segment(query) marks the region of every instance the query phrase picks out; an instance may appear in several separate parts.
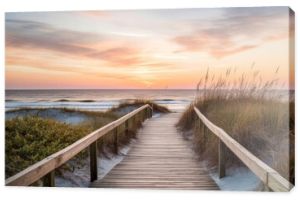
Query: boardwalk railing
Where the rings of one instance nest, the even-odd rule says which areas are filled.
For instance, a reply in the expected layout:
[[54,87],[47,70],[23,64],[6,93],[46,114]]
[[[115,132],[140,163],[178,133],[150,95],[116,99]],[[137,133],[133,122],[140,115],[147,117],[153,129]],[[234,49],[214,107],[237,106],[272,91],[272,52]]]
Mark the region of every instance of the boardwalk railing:
[[[146,119],[152,117],[152,107],[147,104],[110,123],[95,131],[91,133],[79,140],[65,148],[30,166],[24,170],[13,176],[5,180],[5,184],[8,186],[27,186],[32,184],[41,179],[43,179],[43,186],[48,186],[50,187],[55,185],[54,179],[54,175],[55,169],[59,167],[64,164],[83,150],[89,147],[90,167],[90,171],[91,181],[97,180],[97,140],[103,136],[113,131],[114,137],[115,150],[118,151],[118,134],[122,131],[128,131],[131,125],[136,126],[134,125],[139,124]],[[125,130],[120,128],[125,125]]]
[[294,187],[291,183],[284,178],[277,172],[255,156],[230,136],[222,129],[215,125],[210,121],[194,106],[194,110],[200,119],[200,124],[203,128],[207,128],[219,138],[219,142],[218,153],[219,157],[218,159],[219,177],[221,178],[225,176],[225,157],[224,152],[225,145],[255,174],[256,174],[261,181],[270,189],[274,191],[289,191]]

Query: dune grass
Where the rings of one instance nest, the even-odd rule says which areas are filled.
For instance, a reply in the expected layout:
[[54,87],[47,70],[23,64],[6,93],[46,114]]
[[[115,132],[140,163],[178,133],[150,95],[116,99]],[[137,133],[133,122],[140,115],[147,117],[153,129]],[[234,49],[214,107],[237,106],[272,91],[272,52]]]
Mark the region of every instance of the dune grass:
[[168,108],[155,103],[153,101],[145,99],[135,99],[137,100],[122,103],[116,107],[110,109],[110,112],[116,112],[125,108],[132,107],[134,108],[139,107],[143,105],[148,104],[152,107],[153,111],[153,112],[162,113],[167,113],[171,112]]
[[[283,176],[292,182],[294,182],[294,128],[294,105],[293,98],[289,100],[284,100],[279,91],[274,89],[279,85],[275,80],[263,82],[261,80],[257,81],[250,73],[250,78],[243,75],[232,83],[230,78],[231,70],[229,69],[223,74],[218,79],[214,80],[214,75],[211,76],[208,71],[198,84],[194,102],[186,109],[177,124],[178,128],[182,131],[187,138],[191,138],[195,151],[200,155],[201,159],[207,160],[210,166],[216,166],[218,156],[217,147],[218,141],[216,136],[210,132],[201,132],[198,125],[199,120],[193,109],[194,105],[212,122],[223,129],[236,140],[259,158],[275,169]],[[227,148],[226,167],[233,167],[242,166],[242,164]]]
[[[7,178],[21,171],[31,165],[56,152],[64,148],[97,129],[117,119],[126,113],[124,112],[120,115],[119,111],[124,109],[128,112],[132,111],[124,108],[134,106],[134,109],[144,105],[140,100],[138,103],[124,103],[117,107],[106,112],[87,111],[65,108],[22,108],[9,112],[22,113],[27,112],[29,113],[33,110],[35,110],[34,114],[26,115],[22,117],[17,117],[5,121],[5,176]],[[60,113],[62,112],[74,114],[78,114],[86,116],[86,120],[84,122],[77,124],[67,124],[48,117],[47,113],[42,115],[41,113],[51,109],[55,109]],[[114,136],[112,133],[108,133],[98,141],[98,151],[99,155],[104,157],[109,158],[115,154],[114,149]],[[137,129],[143,124],[139,123],[131,127],[126,134],[122,132],[118,134],[118,145],[120,148],[128,144],[136,135]],[[71,170],[76,165],[80,165],[82,159],[86,158],[88,154],[86,149],[74,158],[74,162],[69,162],[62,166],[56,173],[63,173],[63,170]],[[156,104],[150,101],[144,101],[150,103],[163,111],[163,107]]]

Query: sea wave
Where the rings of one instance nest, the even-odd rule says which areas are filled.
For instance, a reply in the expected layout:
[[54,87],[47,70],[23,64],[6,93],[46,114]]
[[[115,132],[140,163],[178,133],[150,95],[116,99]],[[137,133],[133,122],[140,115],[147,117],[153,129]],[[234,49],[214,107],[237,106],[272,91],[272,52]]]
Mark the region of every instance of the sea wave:
[[6,110],[12,110],[20,108],[68,108],[72,108],[84,110],[104,111],[110,108],[119,104],[118,101],[114,101],[96,102],[51,102],[47,101],[49,102],[6,102],[5,106]]
[[[111,100],[104,100],[100,101],[90,100],[76,100],[60,99],[59,101],[55,100],[56,101],[39,101],[41,100],[27,102],[25,101],[6,101],[5,106],[6,111],[13,110],[20,108],[72,108],[81,110],[98,111],[105,111],[113,107],[117,106],[121,103],[125,102],[130,101],[129,99]],[[154,99],[153,101],[158,104],[165,106],[172,110],[176,110],[185,108],[190,102],[190,100],[181,99],[177,100],[167,99]],[[133,100],[135,99],[130,99]]]
[[93,102],[97,102],[94,100],[89,99],[83,100],[74,100],[64,99],[61,99],[53,101],[56,102],[84,102],[88,103]]

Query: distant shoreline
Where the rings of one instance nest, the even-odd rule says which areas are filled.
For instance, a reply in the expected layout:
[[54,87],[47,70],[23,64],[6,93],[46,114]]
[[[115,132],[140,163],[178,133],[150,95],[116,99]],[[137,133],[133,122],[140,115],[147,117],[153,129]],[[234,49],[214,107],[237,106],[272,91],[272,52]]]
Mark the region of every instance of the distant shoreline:
[[[167,88],[169,89],[5,89],[5,91],[71,91],[69,90],[74,91],[193,91],[197,90],[195,88],[189,89],[171,89]],[[270,89],[269,91],[288,91],[295,91],[295,89]],[[224,91],[229,90],[233,90],[231,89],[223,89]],[[203,90],[205,89],[200,89],[200,91]]]

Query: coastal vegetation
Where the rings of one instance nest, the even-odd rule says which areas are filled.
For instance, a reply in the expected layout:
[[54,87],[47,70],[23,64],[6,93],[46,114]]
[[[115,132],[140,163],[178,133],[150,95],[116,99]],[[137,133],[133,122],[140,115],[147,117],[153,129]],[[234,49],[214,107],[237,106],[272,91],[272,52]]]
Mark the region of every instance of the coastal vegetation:
[[88,133],[88,127],[81,125],[70,125],[56,121],[52,119],[45,119],[33,116],[27,116],[29,117],[16,118],[6,121],[5,133],[5,166],[6,178],[11,176],[31,165],[56,152],[66,147],[84,136]]
[[[202,77],[197,86],[197,94],[194,100],[182,115],[177,124],[178,129],[183,133],[186,138],[192,141],[194,150],[200,155],[200,159],[207,160],[212,169],[216,165],[218,157],[218,140],[214,133],[201,131],[198,125],[199,120],[194,111],[194,106],[198,108],[210,121],[221,128],[251,152],[293,183],[294,179],[294,101],[291,92],[277,89],[279,83],[276,79],[264,82],[259,79],[257,70],[247,77],[243,75],[234,81],[230,78],[233,73],[231,69],[226,69],[228,70],[217,79],[214,75],[210,75],[208,69],[206,74]],[[226,152],[226,165],[230,168],[240,167],[244,165],[227,149]],[[285,99],[283,95],[288,95],[289,99]],[[274,76],[279,71],[277,69]],[[282,94],[283,91],[288,94]]]
[[[14,113],[14,117],[5,121],[5,176],[7,178],[21,171],[31,165],[56,152],[66,147],[95,130],[113,121],[139,107],[147,103],[153,105],[153,112],[164,113],[170,110],[153,102],[148,100],[136,100],[128,103],[125,102],[116,107],[104,112],[88,111],[64,108],[22,108],[12,111],[7,111],[6,115]],[[99,155],[108,158],[116,153],[113,146],[114,142],[113,138],[113,134],[107,134],[99,140],[100,144],[98,148]],[[128,134],[120,133],[118,136],[118,145],[121,147],[130,143],[131,139],[136,138],[136,131],[141,124],[138,124],[130,129]],[[86,149],[74,158],[74,162],[69,162],[60,168],[58,173],[64,170],[71,170],[76,165],[80,164],[83,159],[87,157],[88,153]],[[68,123],[59,119],[62,114],[66,119],[69,116],[80,116],[83,120],[79,123]]]
[[148,104],[152,107],[154,113],[167,113],[171,112],[167,107],[159,105],[159,104],[153,102],[153,101],[145,99],[137,99],[137,100],[126,102],[120,104],[116,107],[111,108],[110,111],[111,112],[117,112],[117,113],[125,109],[125,110],[128,109],[134,110],[137,107],[139,107],[143,105]]

